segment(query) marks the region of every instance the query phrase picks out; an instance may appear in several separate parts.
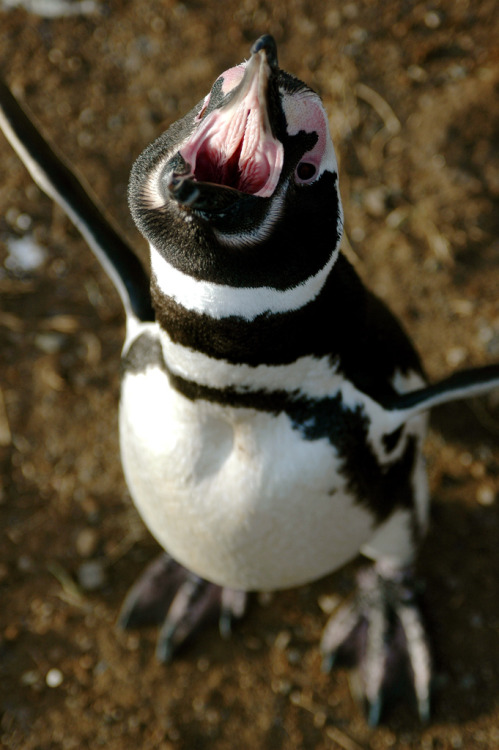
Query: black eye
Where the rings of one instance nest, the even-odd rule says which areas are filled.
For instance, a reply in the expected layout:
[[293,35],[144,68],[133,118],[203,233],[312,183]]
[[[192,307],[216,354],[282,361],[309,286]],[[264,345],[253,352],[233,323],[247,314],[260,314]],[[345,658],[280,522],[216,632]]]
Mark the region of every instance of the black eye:
[[298,166],[296,172],[299,179],[305,181],[309,180],[315,175],[317,170],[314,164],[306,162],[301,162]]

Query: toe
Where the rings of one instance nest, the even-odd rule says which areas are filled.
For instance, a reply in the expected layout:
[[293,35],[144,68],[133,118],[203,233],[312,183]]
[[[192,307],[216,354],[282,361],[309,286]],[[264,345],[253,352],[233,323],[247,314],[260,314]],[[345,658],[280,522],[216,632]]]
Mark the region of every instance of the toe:
[[202,579],[193,574],[189,574],[178,590],[170,606],[160,630],[156,652],[157,658],[162,662],[169,662],[182,644],[203,624],[215,619],[220,610],[221,596],[221,588]]
[[118,626],[124,629],[128,629],[162,623],[165,617],[176,591],[186,576],[186,570],[179,565],[166,553],[161,553],[147,568],[128,593],[121,609],[118,619]]

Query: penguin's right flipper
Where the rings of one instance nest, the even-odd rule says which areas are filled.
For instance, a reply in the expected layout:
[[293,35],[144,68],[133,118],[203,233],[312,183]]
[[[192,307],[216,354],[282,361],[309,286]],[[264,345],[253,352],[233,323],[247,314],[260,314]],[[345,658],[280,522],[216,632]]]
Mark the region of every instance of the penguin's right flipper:
[[143,322],[155,319],[151,303],[148,277],[140,261],[118,231],[114,228],[96,199],[42,135],[13,95],[5,83],[0,80],[0,127],[39,187],[50,197],[59,204],[82,235],[100,262],[118,291],[128,318],[134,316]]
[[128,593],[118,619],[119,628],[127,629],[156,624],[160,624],[156,653],[158,660],[164,663],[169,663],[177,651],[201,626],[218,618],[221,636],[227,637],[230,633],[232,622],[241,618],[246,610],[248,593],[218,586],[195,575],[176,562],[165,552],[153,561]]

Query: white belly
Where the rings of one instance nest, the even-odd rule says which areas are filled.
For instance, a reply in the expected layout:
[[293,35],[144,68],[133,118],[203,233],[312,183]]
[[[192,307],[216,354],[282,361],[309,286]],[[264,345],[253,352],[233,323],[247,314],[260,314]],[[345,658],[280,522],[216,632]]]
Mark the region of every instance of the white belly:
[[229,408],[202,401],[192,402],[171,388],[165,373],[160,368],[150,367],[143,373],[126,375],[123,382],[120,416],[121,452],[126,479],[135,503],[149,529],[163,547],[179,562],[202,577],[219,584],[245,590],[269,590],[297,585],[325,575],[356,555],[363,544],[371,537],[374,527],[373,515],[354,502],[338,469],[341,465],[329,440],[306,441],[284,413],[276,416],[250,409]]

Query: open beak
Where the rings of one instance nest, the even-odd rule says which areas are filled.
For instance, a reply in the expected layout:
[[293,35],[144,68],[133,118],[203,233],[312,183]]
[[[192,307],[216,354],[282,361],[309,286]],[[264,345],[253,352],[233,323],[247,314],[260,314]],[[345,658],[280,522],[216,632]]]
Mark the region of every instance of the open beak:
[[201,111],[198,126],[179,152],[186,166],[185,171],[171,174],[166,184],[172,197],[182,204],[201,211],[221,211],[242,197],[247,195],[269,197],[274,193],[281,174],[284,152],[282,143],[274,136],[269,116],[269,82],[278,69],[276,47],[273,38],[267,35],[258,40],[253,46],[241,80],[228,98],[227,102],[203,116]]

